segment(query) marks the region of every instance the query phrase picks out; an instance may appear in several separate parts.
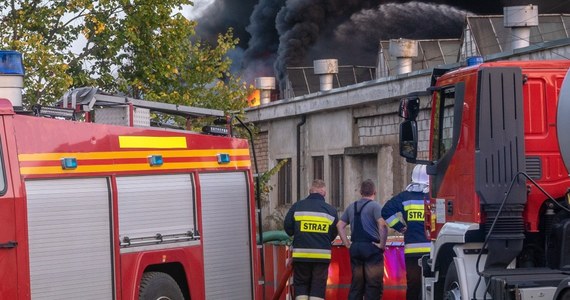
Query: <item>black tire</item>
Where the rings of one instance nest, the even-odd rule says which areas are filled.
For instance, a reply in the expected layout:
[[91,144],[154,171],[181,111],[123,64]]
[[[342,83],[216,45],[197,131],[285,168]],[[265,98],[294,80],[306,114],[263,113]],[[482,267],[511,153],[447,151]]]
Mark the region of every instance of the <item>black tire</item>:
[[184,297],[178,285],[174,279],[166,273],[158,272],[145,272],[142,277],[139,292],[139,300],[184,300]]
[[560,294],[557,299],[560,300],[570,300],[570,289],[567,289],[560,293]]
[[446,274],[443,292],[443,300],[460,300],[461,298],[460,292],[461,288],[459,283],[457,271],[454,260],[452,261],[448,268],[447,274]]

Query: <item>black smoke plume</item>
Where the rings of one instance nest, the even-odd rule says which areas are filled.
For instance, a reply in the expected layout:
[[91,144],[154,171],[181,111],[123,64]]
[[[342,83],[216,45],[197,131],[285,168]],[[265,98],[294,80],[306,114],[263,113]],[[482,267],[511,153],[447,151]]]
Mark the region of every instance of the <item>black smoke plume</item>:
[[249,39],[249,35],[245,29],[249,22],[249,18],[258,0],[215,0],[212,4],[208,6],[202,15],[198,18],[198,25],[196,29],[197,34],[203,39],[211,43],[215,43],[217,39],[218,34],[226,32],[230,27],[233,28],[234,36],[240,39],[239,47],[245,48]]
[[539,13],[557,13],[570,12],[570,0],[440,0],[411,2],[403,0],[216,0],[198,20],[198,33],[204,40],[215,41],[216,34],[226,31],[228,27],[233,27],[235,35],[240,39],[239,49],[233,53],[234,63],[241,67],[243,77],[251,82],[254,77],[276,75],[279,79],[281,87],[285,87],[284,82],[287,66],[310,66],[312,59],[327,58],[339,58],[341,64],[355,64],[374,65],[380,39],[401,38],[428,39],[433,38],[460,38],[465,14],[502,14],[504,6],[534,4],[539,5]]
[[[331,32],[323,36],[309,51],[307,58],[311,60],[317,59],[324,53],[341,61],[349,61],[353,64],[360,65],[370,65],[375,63],[378,53],[379,41],[397,38],[420,39],[429,39],[457,38],[461,36],[465,16],[470,13],[444,4],[437,5],[418,2],[410,2],[402,4],[392,3],[380,5],[372,9],[366,9],[352,15],[350,19],[340,24]],[[367,30],[379,27],[383,30]],[[358,53],[357,57],[353,53]]]
[[242,77],[248,82],[252,82],[255,77],[264,76],[274,76],[273,65],[275,60],[279,42],[279,36],[275,26],[275,19],[278,13],[285,3],[285,0],[260,0],[254,9],[249,20],[249,25],[245,28],[251,36],[247,44],[247,50],[245,51],[241,66],[243,70]]

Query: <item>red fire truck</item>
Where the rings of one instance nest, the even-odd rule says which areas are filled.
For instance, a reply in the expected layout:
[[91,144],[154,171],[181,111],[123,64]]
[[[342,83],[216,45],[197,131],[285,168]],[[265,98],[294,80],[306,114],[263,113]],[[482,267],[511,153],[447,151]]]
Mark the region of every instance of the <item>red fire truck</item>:
[[[218,127],[207,127],[210,134],[193,133],[183,130],[150,127],[149,117],[151,113],[171,113],[185,117],[206,116],[224,117],[221,111],[194,108],[106,95],[94,89],[81,89],[67,94],[60,104],[61,108],[37,107],[32,112],[21,109],[21,93],[23,70],[20,53],[0,52],[0,122],[0,299],[262,299],[260,252],[256,244],[256,216],[249,145],[246,140],[213,134],[224,132]],[[79,114],[84,121],[65,120]]]
[[457,70],[435,70],[429,90],[431,106],[431,124],[428,160],[417,160],[418,143],[416,117],[420,111],[420,94],[414,94],[401,101],[400,115],[406,119],[400,126],[400,154],[410,162],[427,164],[427,170],[430,177],[430,198],[425,210],[426,232],[433,239],[431,253],[420,261],[424,277],[424,299],[570,299],[570,145],[570,90],[570,61],[537,61],[491,62],[470,66]]

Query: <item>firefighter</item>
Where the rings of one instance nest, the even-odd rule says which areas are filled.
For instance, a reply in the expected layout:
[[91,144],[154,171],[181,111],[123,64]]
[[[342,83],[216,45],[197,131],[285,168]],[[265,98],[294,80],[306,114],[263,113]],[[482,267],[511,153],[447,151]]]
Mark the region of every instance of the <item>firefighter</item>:
[[[424,225],[424,204],[429,188],[428,178],[425,165],[416,165],[413,170],[412,175],[412,183],[409,184],[404,191],[395,196],[386,202],[382,210],[382,217],[387,221],[388,225],[404,235],[405,248],[406,282],[407,280],[406,300],[416,300],[421,299],[421,269],[418,263],[419,258],[430,251],[430,243],[425,234]],[[404,222],[399,218],[398,213],[402,215]]]
[[331,242],[337,237],[337,230],[338,214],[336,209],[325,202],[326,188],[324,181],[318,179],[311,182],[310,193],[308,197],[293,204],[284,220],[284,229],[289,236],[293,236],[292,252],[293,266],[293,280],[295,300],[317,300],[325,298],[326,286],[328,275],[328,268],[331,257]]

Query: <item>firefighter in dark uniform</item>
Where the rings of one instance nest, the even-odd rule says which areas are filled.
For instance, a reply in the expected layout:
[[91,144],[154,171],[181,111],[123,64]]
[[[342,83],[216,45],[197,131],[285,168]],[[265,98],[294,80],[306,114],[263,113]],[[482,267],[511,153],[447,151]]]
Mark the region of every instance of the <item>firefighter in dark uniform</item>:
[[[395,196],[385,203],[382,210],[382,217],[385,219],[389,226],[404,234],[405,250],[406,277],[407,283],[406,300],[416,300],[421,299],[421,269],[418,264],[419,258],[430,251],[430,242],[426,236],[424,226],[424,201],[428,198],[429,184],[425,165],[416,165],[413,170],[412,175],[412,183],[408,185],[404,191]],[[399,219],[398,212],[402,215],[404,222]]]
[[324,181],[320,180],[313,180],[308,197],[293,204],[284,220],[284,229],[288,235],[293,236],[292,253],[294,278],[293,280],[295,300],[317,300],[325,298],[326,286],[328,275],[328,268],[331,257],[331,242],[337,237],[337,230],[338,214],[336,209],[325,202],[326,188]]

